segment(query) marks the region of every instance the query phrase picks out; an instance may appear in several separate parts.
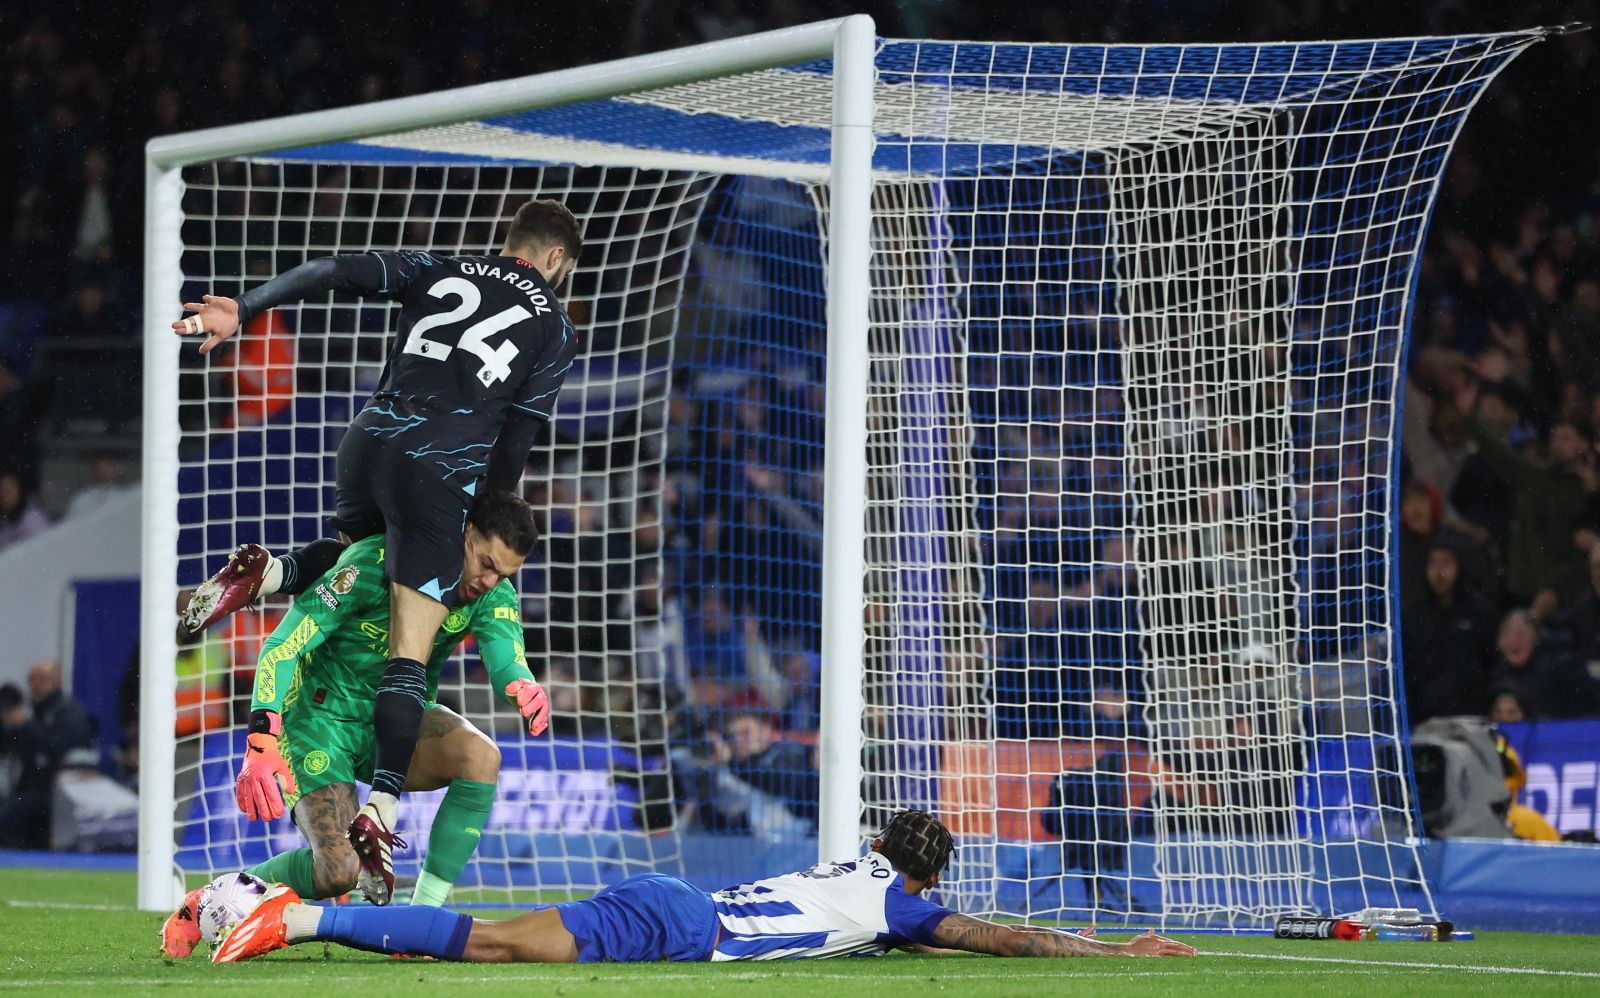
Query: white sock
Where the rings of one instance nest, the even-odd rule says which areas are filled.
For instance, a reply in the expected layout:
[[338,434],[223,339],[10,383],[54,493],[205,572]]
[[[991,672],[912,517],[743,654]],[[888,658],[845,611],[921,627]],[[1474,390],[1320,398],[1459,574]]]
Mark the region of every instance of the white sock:
[[411,904],[438,907],[443,907],[454,884],[446,882],[424,870],[419,875],[412,895]]
[[261,597],[273,594],[279,591],[283,581],[284,572],[283,557],[272,557],[264,572],[262,582],[257,595]]
[[378,791],[374,791],[369,794],[367,805],[373,807],[377,813],[384,827],[391,832],[395,829],[398,807],[398,797],[389,793]]
[[286,941],[292,944],[315,939],[324,910],[323,907],[303,903],[286,905],[283,914]]

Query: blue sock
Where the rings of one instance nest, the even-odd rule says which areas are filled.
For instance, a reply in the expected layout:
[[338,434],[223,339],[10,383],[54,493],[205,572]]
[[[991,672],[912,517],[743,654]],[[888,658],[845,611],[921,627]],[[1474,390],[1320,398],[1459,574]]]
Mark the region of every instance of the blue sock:
[[465,948],[473,920],[471,916],[439,908],[420,906],[388,907],[335,906],[324,909],[316,933],[316,939],[335,942],[359,949],[383,953],[401,953],[432,956],[445,960],[459,960]]

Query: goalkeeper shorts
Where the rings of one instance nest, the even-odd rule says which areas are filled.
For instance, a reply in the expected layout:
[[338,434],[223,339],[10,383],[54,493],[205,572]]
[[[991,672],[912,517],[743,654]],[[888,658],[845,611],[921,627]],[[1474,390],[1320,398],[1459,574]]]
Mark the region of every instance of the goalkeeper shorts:
[[612,962],[653,962],[665,959],[677,962],[703,962],[711,959],[719,923],[711,896],[682,880],[664,874],[648,873],[632,876],[584,900],[555,905],[565,927],[575,938],[581,963]]
[[356,723],[318,711],[305,704],[293,704],[285,708],[279,742],[279,749],[295,778],[298,793],[285,795],[285,807],[291,810],[302,796],[322,787],[338,783],[371,783],[375,757],[375,737],[372,722]]

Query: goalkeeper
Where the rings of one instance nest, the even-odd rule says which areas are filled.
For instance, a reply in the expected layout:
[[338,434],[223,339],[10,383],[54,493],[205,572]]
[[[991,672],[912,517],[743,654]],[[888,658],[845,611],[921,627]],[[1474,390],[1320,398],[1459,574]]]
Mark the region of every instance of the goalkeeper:
[[[373,702],[386,665],[390,606],[382,535],[350,544],[333,568],[299,598],[263,646],[258,663],[245,757],[236,785],[237,805],[252,821],[281,817],[287,808],[311,846],[279,854],[248,871],[268,882],[284,882],[304,897],[340,896],[358,885],[378,905],[390,901],[392,881],[369,881],[345,832],[358,807],[356,781],[370,781],[374,766]],[[475,637],[491,681],[529,721],[529,734],[542,734],[549,720],[548,699],[527,668],[517,594],[510,581],[538,538],[531,508],[508,492],[486,492],[473,503],[465,534],[465,571],[459,587],[461,603],[447,618],[430,654],[425,688],[415,691],[425,706],[422,735],[405,779],[406,790],[448,788],[435,819],[413,904],[441,905],[476,847],[494,799],[501,755],[495,743],[458,715],[434,701],[440,669],[467,636]],[[171,956],[186,956],[199,937],[194,915],[195,891],[163,927],[163,949]]]

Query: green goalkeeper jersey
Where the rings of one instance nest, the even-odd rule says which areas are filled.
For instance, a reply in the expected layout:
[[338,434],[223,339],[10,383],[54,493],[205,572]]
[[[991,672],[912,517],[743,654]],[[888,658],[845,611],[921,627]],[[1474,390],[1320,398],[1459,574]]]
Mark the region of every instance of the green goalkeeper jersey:
[[[377,690],[389,661],[390,592],[384,569],[384,536],[376,535],[349,545],[333,568],[296,599],[292,607],[264,643],[257,666],[252,709],[281,712],[301,697],[313,697],[326,714],[370,725]],[[427,666],[428,698],[435,699],[440,671],[455,649],[470,635],[476,638],[483,663],[498,694],[515,679],[532,679],[525,656],[517,592],[507,579],[481,596],[450,611],[435,640]]]

